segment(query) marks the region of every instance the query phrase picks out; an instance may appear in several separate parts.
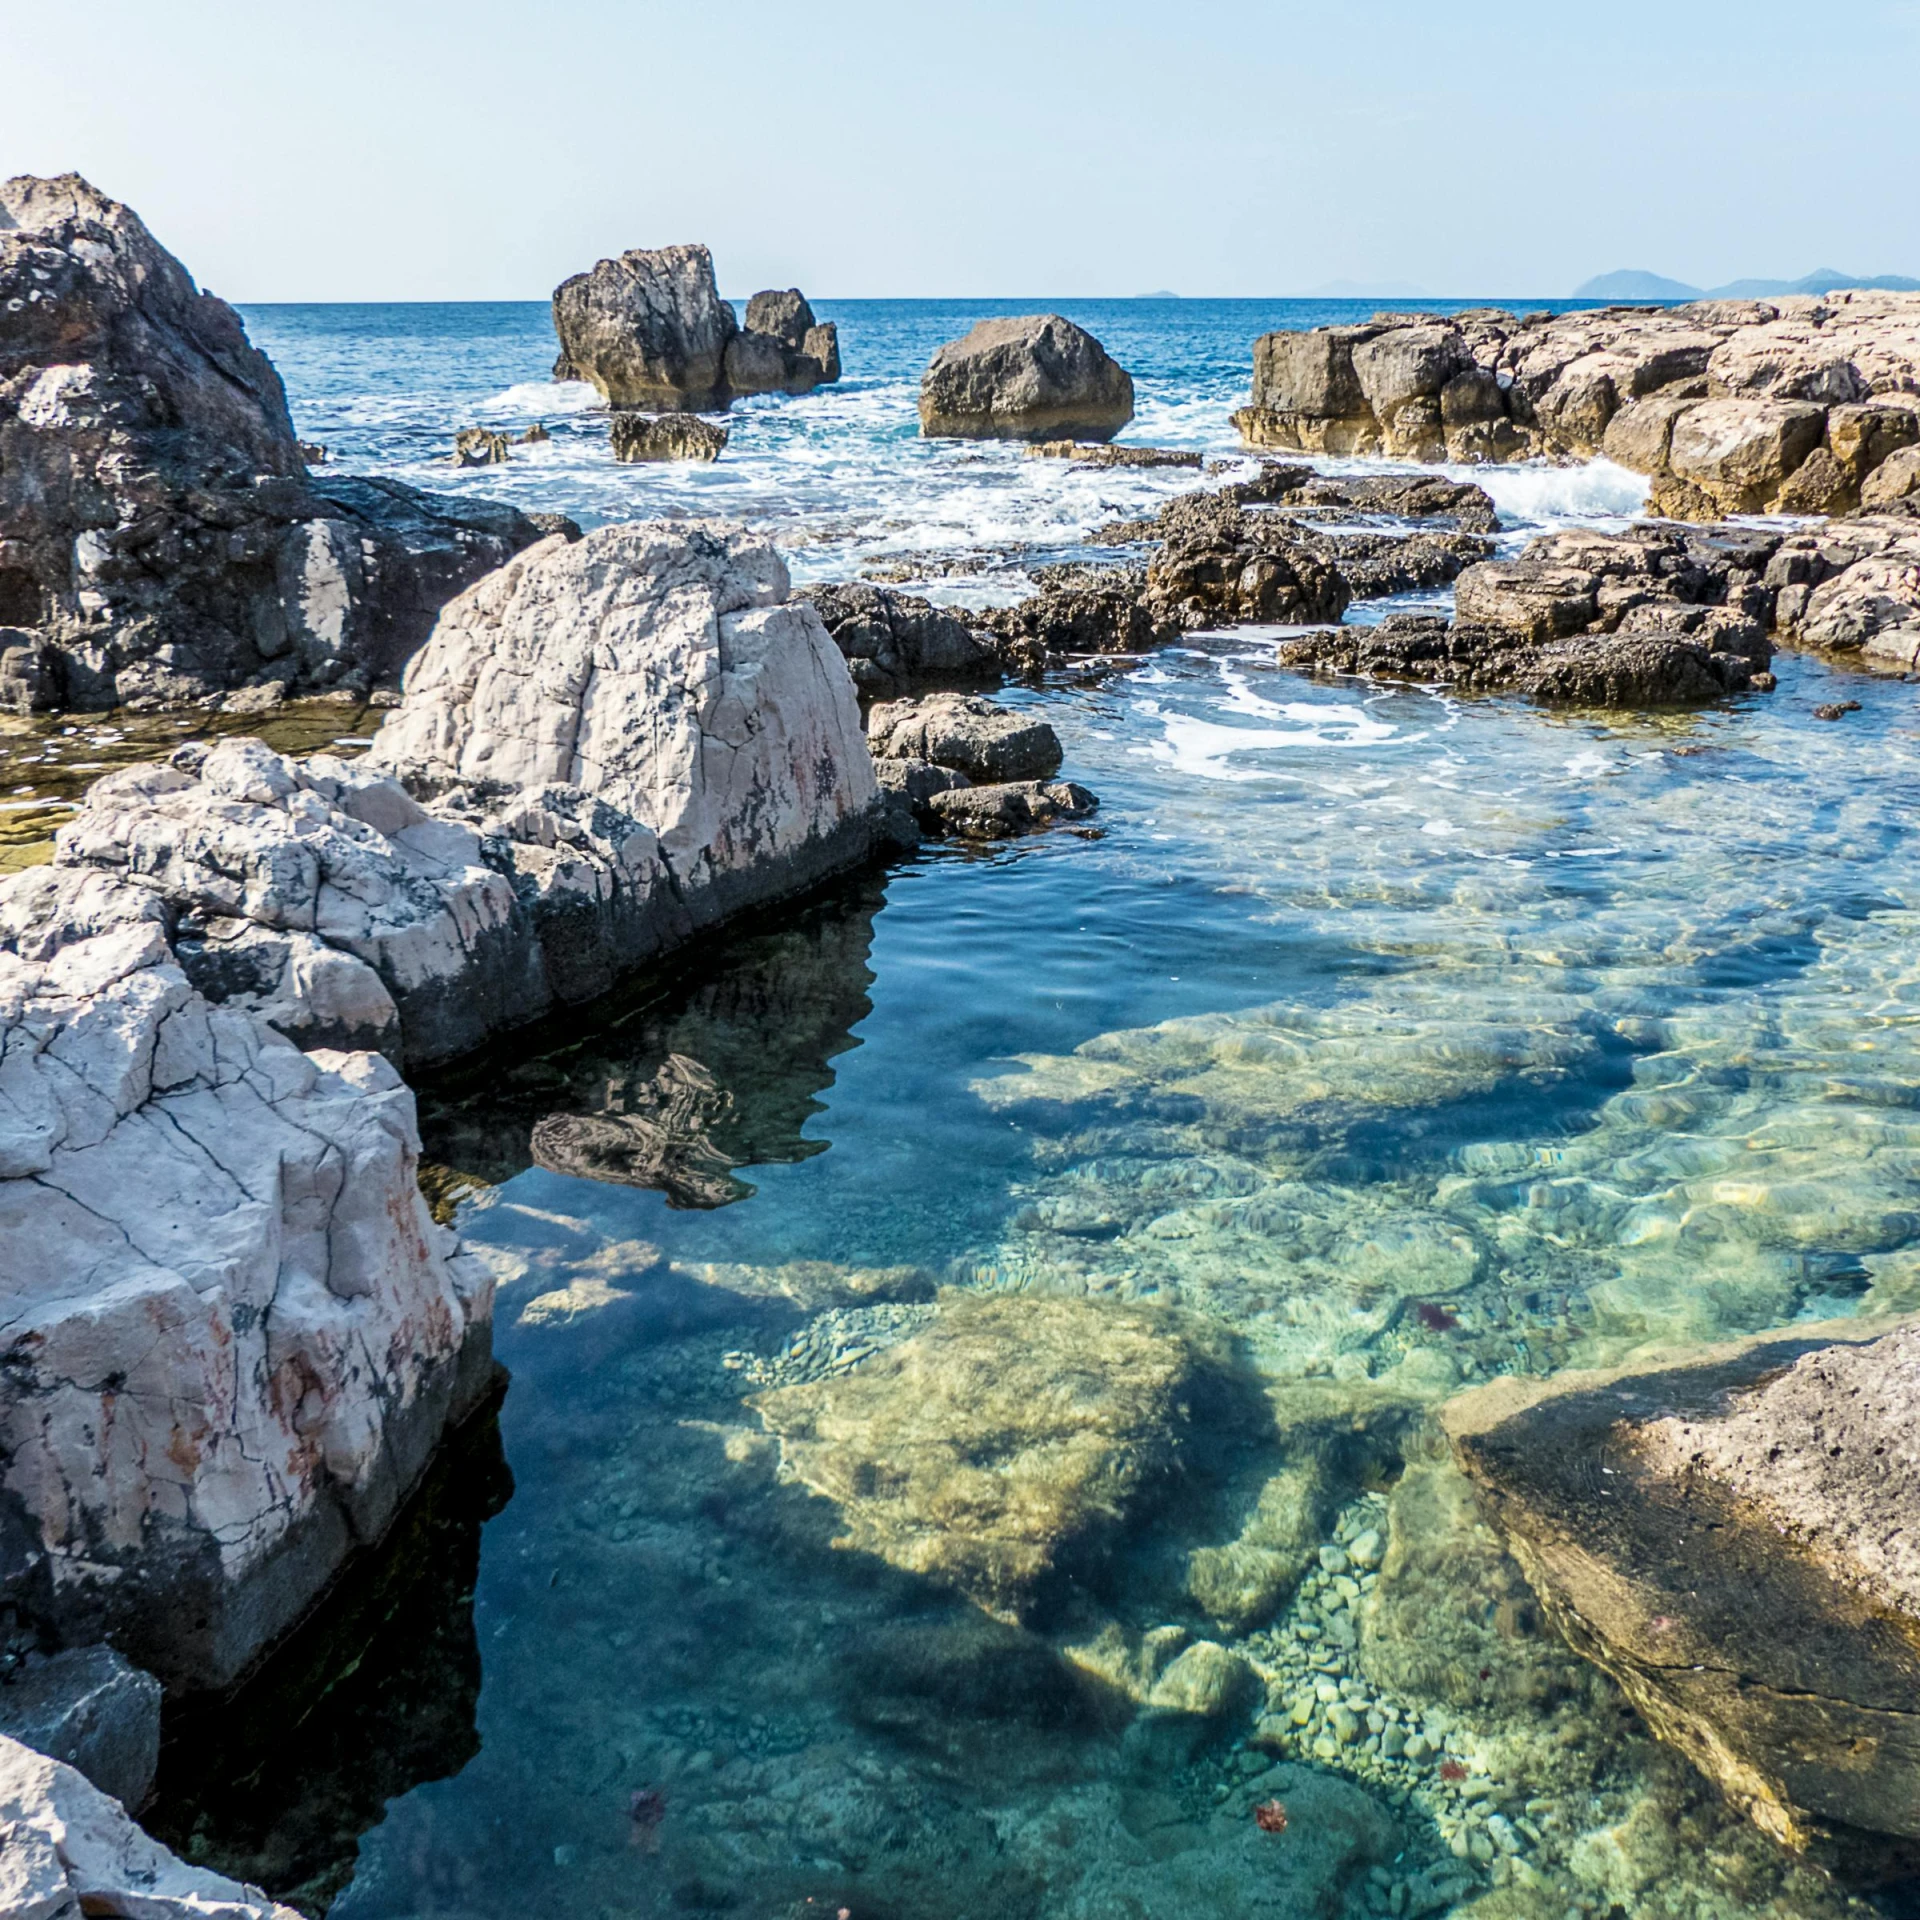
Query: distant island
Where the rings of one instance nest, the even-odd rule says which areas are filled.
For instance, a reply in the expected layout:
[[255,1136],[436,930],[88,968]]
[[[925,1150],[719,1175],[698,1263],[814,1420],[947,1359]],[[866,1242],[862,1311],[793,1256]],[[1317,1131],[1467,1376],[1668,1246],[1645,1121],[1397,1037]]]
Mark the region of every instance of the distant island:
[[1574,290],[1573,298],[1618,301],[1687,301],[1705,298],[1759,298],[1799,294],[1816,295],[1842,288],[1895,291],[1920,291],[1920,279],[1891,275],[1870,277],[1847,274],[1823,267],[1797,280],[1744,279],[1707,290],[1643,270],[1621,269],[1592,278]]

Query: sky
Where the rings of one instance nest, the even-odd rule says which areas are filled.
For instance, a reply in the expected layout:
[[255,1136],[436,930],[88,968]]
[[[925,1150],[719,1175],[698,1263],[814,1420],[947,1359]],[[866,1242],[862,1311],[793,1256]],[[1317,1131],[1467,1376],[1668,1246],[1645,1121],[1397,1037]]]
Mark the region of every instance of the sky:
[[1920,273],[1920,0],[1609,0],[1608,4],[1249,0],[704,0],[461,0],[458,5],[401,0],[0,0],[0,173],[78,171],[133,207],[206,286],[235,301],[543,298],[558,280],[624,248],[700,239],[712,247],[724,293],[795,283],[817,297],[1288,296],[1339,282],[1414,284],[1436,295],[1556,296],[1613,267],[1644,268],[1701,286],[1836,267],[1851,274]]

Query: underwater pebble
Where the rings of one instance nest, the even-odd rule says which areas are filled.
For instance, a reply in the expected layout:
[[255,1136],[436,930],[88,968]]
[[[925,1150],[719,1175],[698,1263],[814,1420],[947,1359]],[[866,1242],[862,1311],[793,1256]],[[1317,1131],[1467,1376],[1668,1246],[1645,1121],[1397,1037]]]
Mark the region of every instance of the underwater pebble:
[[1378,1567],[1383,1554],[1382,1536],[1377,1529],[1370,1528],[1354,1537],[1345,1550],[1352,1563],[1364,1569]]

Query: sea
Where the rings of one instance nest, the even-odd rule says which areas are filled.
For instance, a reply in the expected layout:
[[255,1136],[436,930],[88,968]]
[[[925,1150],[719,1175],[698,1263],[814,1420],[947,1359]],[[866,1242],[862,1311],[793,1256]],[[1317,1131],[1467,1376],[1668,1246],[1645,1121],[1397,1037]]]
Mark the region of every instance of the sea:
[[[449,1450],[395,1535],[238,1699],[172,1719],[154,1828],[179,1849],[337,1920],[733,1915],[749,1920],[1305,1920],[1305,1916],[1831,1916],[1915,1911],[1896,1862],[1837,1881],[1761,1836],[1557,1639],[1451,1463],[1431,1411],[1455,1392],[1790,1325],[1920,1306],[1920,726],[1908,684],[1785,654],[1776,691],[1652,715],[1572,710],[1286,671],[1276,629],[1237,628],[997,695],[1053,723],[1095,822],[989,847],[937,843],[769,915],[421,1090],[424,1184],[498,1279],[499,1402]],[[742,402],[713,465],[619,466],[592,389],[547,377],[556,346],[544,304],[249,307],[244,317],[333,466],[604,522],[671,514],[743,520],[781,545],[797,584],[875,574],[957,605],[1018,599],[1037,565],[1086,555],[1099,526],[1247,469],[1231,425],[1261,332],[1367,316],[1370,302],[816,301],[839,330],[845,376],[816,394]],[[1051,308],[1089,327],[1136,379],[1131,443],[1198,450],[1209,469],[1097,469],[918,435],[914,396],[928,355],[979,317]],[[1478,470],[1512,548],[1555,526],[1625,524],[1646,483],[1600,461]],[[458,429],[550,432],[486,470],[449,463]]]

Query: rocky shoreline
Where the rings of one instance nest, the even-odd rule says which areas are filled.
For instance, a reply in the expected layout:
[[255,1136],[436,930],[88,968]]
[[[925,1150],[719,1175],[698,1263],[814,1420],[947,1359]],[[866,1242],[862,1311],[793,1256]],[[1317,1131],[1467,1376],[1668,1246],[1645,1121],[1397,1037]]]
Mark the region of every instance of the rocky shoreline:
[[[33,1910],[286,1916],[265,1895],[177,1861],[135,1829],[166,1702],[224,1692],[260,1664],[388,1530],[447,1439],[494,1391],[495,1274],[428,1205],[411,1074],[486,1055],[507,1034],[593,1002],[695,939],[937,836],[988,843],[1047,828],[1097,838],[1098,798],[1069,778],[1055,728],[1000,687],[1119,660],[1223,627],[1274,627],[1278,666],[1614,710],[1771,693],[1777,646],[1920,671],[1920,306],[1893,294],[1544,316],[1401,317],[1261,339],[1241,431],[1252,447],[1430,462],[1604,455],[1651,477],[1653,520],[1513,544],[1486,489],[1439,473],[1332,474],[1269,458],[1085,534],[1094,558],[1036,567],[1016,604],[962,611],[868,580],[793,589],[784,559],[760,533],[690,516],[595,528],[309,468],[274,367],[127,209],[73,176],[0,188],[0,476],[0,704],[25,714],[398,693],[366,755],[286,754],[238,736],[96,780],[41,865],[0,882],[0,1237],[9,1257],[0,1413],[1,1726],[0,1801]],[[1080,1678],[1125,1712],[1131,1765],[1183,1767],[1244,1720],[1267,1755],[1231,1792],[1236,1813],[1326,1797],[1357,1836],[1324,1885],[1388,1849],[1372,1803],[1306,1769],[1338,1761],[1401,1804],[1441,1765],[1444,1860],[1379,1881],[1375,1912],[1435,1911],[1523,1852],[1526,1813],[1482,1788],[1430,1676],[1407,1665],[1427,1566],[1488,1517],[1505,1546],[1476,1545],[1498,1631],[1448,1622],[1435,1662],[1511,1661],[1496,1688],[1575,1689],[1578,1655],[1762,1830],[1798,1852],[1854,1832],[1920,1841],[1912,1506],[1913,1328],[1806,1328],[1660,1366],[1448,1397],[1407,1376],[1354,1415],[1283,1409],[1227,1342],[1183,1312],[1079,1296],[942,1290],[903,1270],[836,1281],[863,1337],[752,1364],[758,1448],[887,1568],[953,1589],[1011,1633],[1077,1605],[1069,1590],[1178,1484],[1203,1489],[1218,1434],[1275,1428],[1299,1453],[1181,1577],[1219,1636],[1106,1624],[1065,1648]],[[806,394],[841,377],[838,336],[796,289],[756,294],[739,324],[701,247],[607,259],[554,293],[561,376],[599,388],[619,461],[717,457],[734,397]],[[1134,380],[1084,328],[1045,314],[983,323],[933,354],[918,403],[925,438],[1002,439],[1091,470],[1200,466],[1196,453],[1107,444],[1134,417]],[[547,1135],[534,1160],[720,1205],[749,1154],[667,1152],[632,1109]],[[1123,1231],[1045,1200],[1030,1229],[1091,1246]],[[1350,621],[1355,605],[1451,589],[1453,609]],[[657,1099],[713,1103],[672,1057]],[[983,1422],[1003,1450],[990,1488],[971,1457]],[[1393,1492],[1362,1486],[1360,1459],[1396,1462]]]

